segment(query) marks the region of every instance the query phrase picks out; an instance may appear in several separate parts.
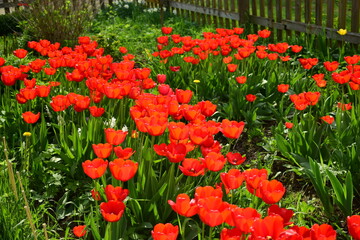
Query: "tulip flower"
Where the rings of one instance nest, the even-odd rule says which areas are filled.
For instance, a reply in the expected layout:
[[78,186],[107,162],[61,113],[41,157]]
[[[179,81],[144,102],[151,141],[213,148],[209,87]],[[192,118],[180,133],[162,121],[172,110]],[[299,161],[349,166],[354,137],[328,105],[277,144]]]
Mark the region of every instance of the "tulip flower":
[[114,178],[121,181],[127,181],[134,177],[135,173],[136,174],[138,167],[138,163],[130,160],[126,160],[119,158],[118,158],[109,163],[110,170]]
[[212,196],[217,197],[221,199],[222,199],[223,193],[221,188],[215,188],[211,186],[206,186],[204,187],[197,187],[195,190],[195,198],[198,202],[199,199],[206,198]]
[[349,233],[352,237],[355,240],[360,240],[360,216],[358,215],[347,216],[347,224],[349,232]]
[[104,129],[105,135],[105,136],[107,143],[109,143],[113,145],[119,145],[124,141],[126,136],[128,133],[127,131],[117,130],[116,130],[112,128],[106,128],[108,129]]
[[243,232],[248,233],[249,233],[253,224],[255,220],[259,219],[261,216],[262,215],[256,211],[258,210],[249,207],[247,208],[241,208],[240,207],[232,209],[231,213],[235,226]]
[[87,225],[78,225],[80,226],[76,226],[73,228],[73,232],[75,236],[79,238],[85,236],[85,235],[87,231],[85,230],[86,226]]
[[224,119],[221,124],[221,130],[225,137],[230,138],[236,139],[239,138],[244,128],[245,124],[243,121],[239,122],[233,121],[227,120],[229,119]]
[[160,223],[155,225],[153,230],[151,232],[152,236],[154,240],[176,240],[178,235],[178,226],[173,226],[172,224],[168,223],[164,224]]
[[205,171],[205,166],[203,162],[197,159],[193,158],[185,158],[182,162],[179,168],[184,175],[189,176],[195,177],[200,175],[204,175]]
[[29,111],[28,112],[24,112],[22,115],[23,119],[26,123],[32,124],[37,122],[39,120],[40,116],[40,112],[36,114],[33,113]]
[[280,215],[276,215],[272,216],[268,216],[263,219],[259,219],[255,220],[252,226],[251,231],[250,239],[276,239],[279,237],[280,233],[284,231],[283,220]]
[[105,193],[108,201],[114,200],[115,201],[121,201],[125,200],[128,195],[129,195],[129,191],[128,189],[124,189],[121,187],[115,187],[111,185],[107,185],[105,188]]
[[13,50],[13,54],[17,57],[21,59],[26,57],[26,56],[28,52],[27,50],[23,49],[18,49],[14,51]]
[[331,225],[325,224],[320,225],[316,224],[315,224],[311,227],[310,232],[311,239],[318,239],[331,240],[335,240],[337,235],[335,230],[333,229]]
[[109,222],[114,222],[119,221],[123,214],[125,209],[125,205],[123,202],[119,201],[109,201],[107,202],[102,202],[100,205],[100,211],[105,220]]
[[95,154],[98,158],[108,158],[112,152],[113,150],[113,146],[111,144],[107,143],[104,144],[100,143],[98,144],[92,144],[92,147]]
[[278,207],[280,206],[273,204],[275,205],[271,205],[268,209],[268,216],[277,215],[281,216],[283,218],[284,226],[290,225],[294,222],[290,222],[290,220],[294,214],[294,211],[289,209],[283,208]]
[[106,160],[99,158],[97,158],[93,160],[86,160],[86,161],[82,163],[83,170],[86,175],[93,179],[99,178],[104,174],[106,170],[108,165],[108,161],[104,161]]
[[239,188],[244,180],[245,177],[242,174],[240,170],[236,169],[231,169],[226,173],[221,173],[220,176],[222,182],[225,185],[226,189],[230,189],[230,190]]
[[198,200],[198,205],[199,207],[198,214],[202,222],[211,227],[214,227],[222,224],[225,220],[225,210],[227,210],[227,207],[228,203],[222,201],[222,199],[217,197],[211,196],[206,198],[202,198]]
[[281,200],[285,192],[285,188],[282,183],[276,180],[272,180],[270,181],[266,180],[262,180],[260,183],[259,189],[260,193],[259,194],[263,201],[268,204],[272,204],[276,203]]
[[180,215],[187,217],[191,217],[198,213],[198,206],[195,199],[190,200],[190,198],[187,194],[183,193],[184,194],[179,194],[176,198],[176,202],[171,201],[173,200],[168,200],[168,203],[174,211]]
[[229,163],[233,165],[239,165],[243,163],[246,159],[246,157],[241,155],[240,153],[235,153],[229,152],[226,154],[226,158]]

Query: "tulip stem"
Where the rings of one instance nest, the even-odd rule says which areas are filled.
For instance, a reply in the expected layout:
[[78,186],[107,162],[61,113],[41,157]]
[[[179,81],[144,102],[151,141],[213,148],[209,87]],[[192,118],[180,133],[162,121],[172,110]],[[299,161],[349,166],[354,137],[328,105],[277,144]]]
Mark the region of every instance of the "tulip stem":
[[205,224],[203,221],[202,226],[202,238],[200,239],[204,240],[205,238]]
[[209,240],[212,240],[212,237],[213,227],[210,227],[209,230]]

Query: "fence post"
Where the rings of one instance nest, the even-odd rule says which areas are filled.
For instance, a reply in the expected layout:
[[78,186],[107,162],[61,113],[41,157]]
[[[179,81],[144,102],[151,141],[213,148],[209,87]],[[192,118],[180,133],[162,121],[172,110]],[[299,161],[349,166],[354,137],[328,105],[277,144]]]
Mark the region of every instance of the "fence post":
[[246,23],[248,22],[249,14],[249,0],[238,0],[238,5],[239,19],[239,23],[241,24]]

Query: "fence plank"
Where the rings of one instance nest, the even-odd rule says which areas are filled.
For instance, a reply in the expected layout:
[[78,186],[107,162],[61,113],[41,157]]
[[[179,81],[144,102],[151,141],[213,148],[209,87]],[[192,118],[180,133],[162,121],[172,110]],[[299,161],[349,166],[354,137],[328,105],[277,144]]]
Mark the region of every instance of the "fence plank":
[[[235,0],[231,0],[230,8],[231,6],[230,11],[231,12],[236,12],[235,4]],[[237,21],[233,20],[232,21],[232,26],[233,28],[237,26]]]
[[[206,25],[206,15],[202,14],[198,14],[201,16],[201,23],[202,25]],[[205,7],[205,0],[200,0],[200,5],[201,7]]]
[[340,0],[339,3],[339,19],[338,26],[339,30],[341,28],[345,29],[346,27],[346,7],[347,1],[345,0]]
[[[224,10],[228,12],[229,12],[230,8],[229,10],[229,2],[226,0],[224,0]],[[230,28],[230,19],[226,18],[225,19],[225,26],[226,28]]]
[[[211,25],[213,24],[212,17],[211,15],[207,15],[206,22],[206,24]],[[204,6],[209,7],[211,6],[210,0],[206,0],[206,5]]]
[[[282,20],[282,0],[276,0],[276,20],[279,24]],[[277,30],[277,40],[281,41],[282,39],[282,34],[283,32],[281,30]]]
[[326,27],[333,28],[334,22],[334,0],[327,0],[327,18]]
[[249,0],[238,0],[238,11],[241,25],[242,23],[246,23],[248,19],[249,11]]
[[316,0],[315,15],[315,21],[316,25],[322,26],[322,0]]
[[[251,14],[255,16],[259,15],[257,13],[257,7],[256,0],[252,0],[251,4],[251,8],[252,12]],[[253,32],[257,32],[258,31],[258,27],[257,25],[253,25]]]
[[305,12],[304,10],[305,16],[305,23],[309,24],[310,22],[311,24],[311,0],[306,0],[305,3]]
[[[217,3],[218,4],[217,9],[222,10],[223,10],[222,0],[218,0]],[[219,25],[220,27],[224,27],[224,18],[220,17],[219,20]]]
[[[215,27],[219,27],[219,18],[217,16],[213,16],[213,20]],[[215,9],[217,8],[217,0],[212,0],[212,8]]]
[[[286,19],[289,20],[293,20],[291,19],[292,15],[292,9],[291,0],[286,0]],[[290,30],[286,30],[286,33],[288,37],[291,37],[292,36],[292,32]]]
[[352,8],[351,25],[351,32],[359,33],[359,23],[360,19],[359,15],[360,7],[360,0],[353,0],[352,3]]
[[259,11],[260,9],[260,15],[261,17],[265,17],[265,4],[264,0],[260,0],[259,7],[260,7]]

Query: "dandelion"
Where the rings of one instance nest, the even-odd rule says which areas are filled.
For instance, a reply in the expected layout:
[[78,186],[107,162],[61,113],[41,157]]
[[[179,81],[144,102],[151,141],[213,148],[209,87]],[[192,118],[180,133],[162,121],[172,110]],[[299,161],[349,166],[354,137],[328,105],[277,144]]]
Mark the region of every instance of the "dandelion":
[[340,35],[346,35],[347,34],[347,30],[345,29],[340,29],[336,32]]
[[200,80],[193,80],[194,83],[200,83]]
[[28,137],[30,137],[32,135],[31,132],[25,132],[24,131],[23,136]]

